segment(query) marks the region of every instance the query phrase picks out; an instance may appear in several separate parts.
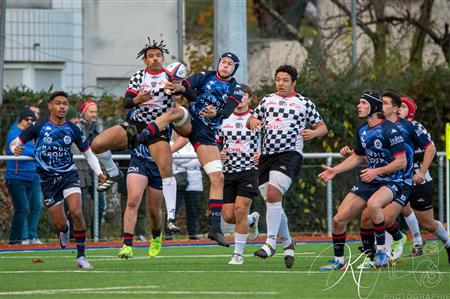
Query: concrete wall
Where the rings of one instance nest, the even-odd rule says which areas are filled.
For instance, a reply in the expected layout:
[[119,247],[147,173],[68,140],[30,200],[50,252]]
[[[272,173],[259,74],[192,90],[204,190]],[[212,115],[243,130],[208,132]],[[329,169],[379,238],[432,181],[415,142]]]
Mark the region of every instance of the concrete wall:
[[178,59],[178,22],[177,9],[178,1],[174,0],[162,1],[132,1],[96,0],[83,2],[83,11],[84,27],[83,31],[84,49],[84,80],[85,92],[100,94],[104,92],[123,95],[130,76],[136,71],[144,66],[141,60],[136,58],[137,52],[145,45],[148,36],[152,39],[165,41],[170,52],[165,58],[166,64]]

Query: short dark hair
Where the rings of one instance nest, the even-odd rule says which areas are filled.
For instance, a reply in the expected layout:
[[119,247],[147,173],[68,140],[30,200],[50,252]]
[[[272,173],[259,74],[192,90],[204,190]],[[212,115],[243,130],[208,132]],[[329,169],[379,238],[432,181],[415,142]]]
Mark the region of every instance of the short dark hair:
[[382,97],[387,97],[391,98],[392,105],[400,109],[402,102],[401,98],[399,94],[392,90],[388,90],[384,92],[383,91]]
[[249,96],[250,99],[253,95],[253,92],[249,86],[245,84],[239,83],[239,85],[240,85],[243,92],[248,94]]
[[56,97],[61,96],[66,97],[64,98],[69,99],[69,97],[67,93],[63,91],[56,91],[52,93],[49,98],[48,102],[49,102],[53,101]]
[[298,73],[295,67],[291,65],[280,65],[276,70],[275,76],[280,72],[284,72],[289,74],[293,82],[297,80],[298,74]]

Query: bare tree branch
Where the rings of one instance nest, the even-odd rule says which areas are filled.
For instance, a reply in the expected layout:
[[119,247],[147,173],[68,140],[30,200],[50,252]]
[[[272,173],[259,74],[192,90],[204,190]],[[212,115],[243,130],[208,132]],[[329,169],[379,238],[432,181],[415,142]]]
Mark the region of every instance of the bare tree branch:
[[260,0],[259,3],[271,16],[279,22],[286,28],[290,35],[301,43],[303,44],[304,38],[298,33],[298,29],[294,27],[289,23],[274,9],[265,1],[267,0]]

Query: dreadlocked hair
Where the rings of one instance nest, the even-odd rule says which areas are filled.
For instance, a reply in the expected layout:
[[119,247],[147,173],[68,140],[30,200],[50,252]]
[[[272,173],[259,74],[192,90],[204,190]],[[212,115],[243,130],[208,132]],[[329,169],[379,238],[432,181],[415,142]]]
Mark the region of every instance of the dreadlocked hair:
[[147,36],[148,42],[138,53],[136,59],[140,58],[141,57],[145,58],[146,52],[150,49],[157,49],[161,51],[163,55],[164,54],[169,54],[169,51],[167,50],[163,40],[160,41],[158,45],[158,42],[154,40],[149,39],[151,38]]

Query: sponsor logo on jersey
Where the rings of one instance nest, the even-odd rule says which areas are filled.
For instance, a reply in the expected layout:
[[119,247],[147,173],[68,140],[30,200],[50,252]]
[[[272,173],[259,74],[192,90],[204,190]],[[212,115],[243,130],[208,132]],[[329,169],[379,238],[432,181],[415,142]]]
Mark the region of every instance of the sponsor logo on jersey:
[[382,148],[382,143],[379,139],[375,139],[374,144],[375,148],[380,149]]
[[274,130],[281,129],[283,126],[282,120],[280,118],[276,118],[273,122],[269,123],[267,126],[268,129],[272,129]]
[[70,144],[72,140],[70,136],[66,135],[66,137],[65,135],[63,139],[64,141],[68,146]]
[[403,137],[401,136],[395,136],[392,138],[390,138],[390,144],[393,145],[394,145],[404,142]]
[[238,122],[237,124],[236,122],[236,128],[240,129],[244,128],[243,124]]
[[232,153],[243,153],[247,152],[247,150],[245,144],[241,143],[241,141],[239,140],[237,140],[227,148],[227,152]]
[[289,104],[290,107],[298,108],[302,107],[300,105],[294,102],[290,103]]

